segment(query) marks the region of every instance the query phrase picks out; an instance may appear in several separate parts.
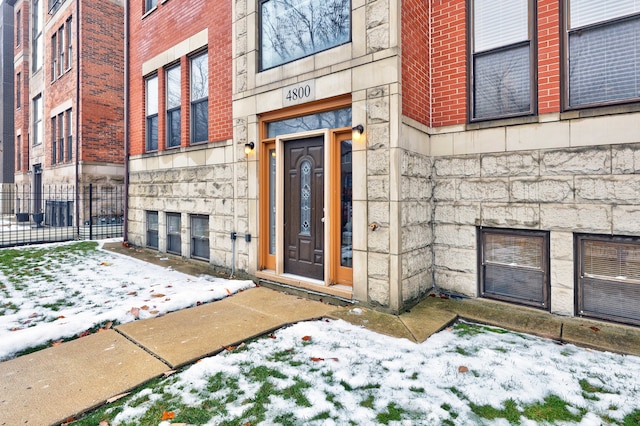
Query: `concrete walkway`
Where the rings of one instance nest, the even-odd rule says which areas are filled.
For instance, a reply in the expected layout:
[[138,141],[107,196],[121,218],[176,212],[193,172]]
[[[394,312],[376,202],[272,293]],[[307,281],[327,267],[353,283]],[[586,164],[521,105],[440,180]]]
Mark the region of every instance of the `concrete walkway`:
[[[339,307],[258,286],[222,300],[158,317],[124,324],[112,330],[102,332],[0,363],[0,425],[43,425],[58,424],[98,406],[115,396],[133,389],[167,372],[255,337],[296,322],[324,317],[342,319],[377,332],[420,343],[460,318],[603,350],[640,355],[640,328],[557,316],[538,310],[484,300],[458,300],[445,297],[429,297],[409,311],[397,316],[363,308]],[[192,264],[173,258],[171,266],[177,270],[194,268]],[[140,258],[154,256],[147,251],[137,249],[128,253]]]

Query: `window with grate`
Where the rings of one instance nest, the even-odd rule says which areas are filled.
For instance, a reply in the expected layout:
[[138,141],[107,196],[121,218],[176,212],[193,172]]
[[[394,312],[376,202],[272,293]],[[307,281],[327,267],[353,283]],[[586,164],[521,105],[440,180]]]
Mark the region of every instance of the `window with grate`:
[[534,66],[532,45],[534,14],[531,0],[471,0],[472,6],[471,57],[471,120],[479,120],[497,118],[534,113],[534,93],[533,86]]
[[480,292],[483,297],[492,298],[547,309],[549,308],[549,236],[547,232],[541,231],[532,231],[480,228],[479,232],[480,240],[479,250],[480,264]]
[[146,246],[150,248],[158,249],[158,211],[146,211],[147,227],[147,231]]
[[576,235],[577,257],[577,311],[579,315],[640,325],[640,258],[640,239],[627,237],[582,235]]
[[640,0],[567,0],[566,27],[565,43],[567,44],[565,62],[568,69],[566,73],[568,81],[568,107],[577,107],[640,100]]

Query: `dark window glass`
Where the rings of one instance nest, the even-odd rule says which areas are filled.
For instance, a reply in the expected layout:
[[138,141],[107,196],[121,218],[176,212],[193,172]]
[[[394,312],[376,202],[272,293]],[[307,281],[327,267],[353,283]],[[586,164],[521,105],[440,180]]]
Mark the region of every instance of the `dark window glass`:
[[340,262],[342,267],[352,267],[353,250],[352,247],[352,230],[353,226],[352,219],[352,214],[353,210],[352,205],[352,140],[346,140],[341,142],[341,156],[340,173],[341,179],[340,183],[341,223],[341,249]]
[[352,117],[352,112],[351,107],[330,111],[304,116],[287,119],[268,123],[267,128],[268,137],[273,138],[279,135],[315,130],[326,128],[334,128],[351,127]]
[[181,218],[180,214],[172,213],[167,213],[166,217],[167,219],[167,252],[174,254],[181,255]]
[[55,117],[51,119],[51,130],[52,156],[51,163],[56,165],[57,161],[57,130],[56,132],[57,125],[57,117]]
[[145,12],[147,12],[156,7],[157,7],[157,0],[145,0]]
[[193,258],[209,259],[209,219],[207,216],[193,215],[191,217],[191,254]]
[[146,246],[151,248],[158,249],[158,211],[147,211],[147,239]]
[[351,35],[351,0],[311,0],[296,2],[292,2],[288,0],[265,0],[260,3],[260,17],[261,69],[267,69],[349,42]]
[[190,64],[190,88],[191,110],[191,142],[195,143],[208,141],[208,92],[209,88],[208,67],[208,55],[207,53],[192,58]]
[[181,109],[181,89],[180,66],[175,66],[167,70],[166,75],[166,96],[167,118],[167,147],[171,147],[180,146]]
[[594,104],[614,101],[637,100],[640,96],[640,13],[634,17],[620,20],[616,20],[599,25],[584,27],[577,30],[571,30],[568,37],[569,47],[569,106],[576,106]]

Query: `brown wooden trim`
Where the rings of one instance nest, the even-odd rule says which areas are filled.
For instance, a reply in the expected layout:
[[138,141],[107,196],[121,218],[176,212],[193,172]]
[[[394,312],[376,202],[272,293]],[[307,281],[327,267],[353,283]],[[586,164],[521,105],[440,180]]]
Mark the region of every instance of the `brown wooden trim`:
[[260,183],[259,224],[259,234],[263,236],[260,240],[259,251],[260,255],[259,260],[258,270],[269,269],[275,270],[276,259],[275,254],[269,254],[270,237],[269,228],[269,175],[269,162],[270,164],[269,151],[275,148],[275,142],[264,143],[260,152],[260,165],[259,169]]
[[268,122],[277,121],[290,118],[318,113],[338,109],[352,105],[351,94],[336,97],[294,106],[275,111],[260,114],[261,134],[261,138],[266,138],[266,125]]
[[332,217],[330,233],[331,237],[330,262],[330,282],[333,284],[353,285],[353,269],[341,266],[341,223],[340,219],[341,215],[340,191],[341,177],[341,153],[340,144],[342,141],[351,139],[351,129],[346,129],[332,133],[330,144],[331,154],[330,177],[330,213]]

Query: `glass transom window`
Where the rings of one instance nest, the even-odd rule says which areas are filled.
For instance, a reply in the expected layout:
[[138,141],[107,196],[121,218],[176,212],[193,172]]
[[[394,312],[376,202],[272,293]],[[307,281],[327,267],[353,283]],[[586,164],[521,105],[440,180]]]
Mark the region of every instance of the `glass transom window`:
[[265,70],[349,42],[351,35],[351,0],[307,0],[292,2],[285,0],[264,0],[259,3],[260,21],[260,42],[261,48],[260,69]]

